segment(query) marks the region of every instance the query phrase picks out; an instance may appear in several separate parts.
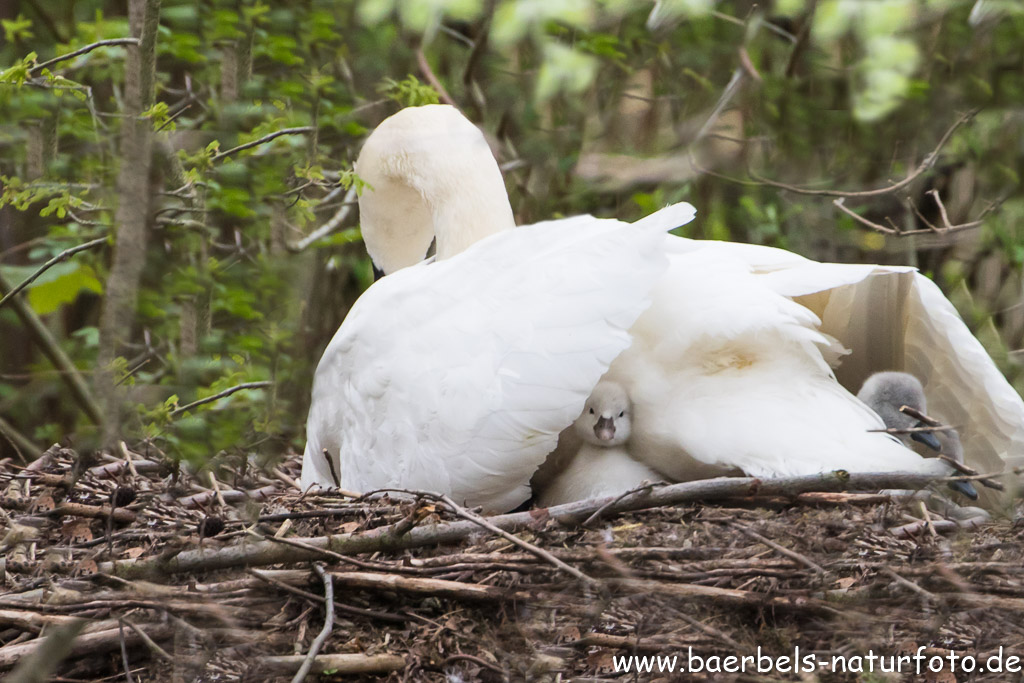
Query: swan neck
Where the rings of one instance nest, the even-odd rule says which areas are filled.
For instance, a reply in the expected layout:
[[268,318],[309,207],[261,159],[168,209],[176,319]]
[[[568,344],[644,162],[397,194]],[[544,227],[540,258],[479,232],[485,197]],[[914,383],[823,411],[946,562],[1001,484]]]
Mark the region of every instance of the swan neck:
[[433,219],[436,242],[436,259],[441,260],[455,256],[486,237],[511,229],[515,226],[511,208],[503,183],[498,175],[499,186],[482,186],[476,182],[460,183],[459,190],[455,196],[447,196],[433,203]]

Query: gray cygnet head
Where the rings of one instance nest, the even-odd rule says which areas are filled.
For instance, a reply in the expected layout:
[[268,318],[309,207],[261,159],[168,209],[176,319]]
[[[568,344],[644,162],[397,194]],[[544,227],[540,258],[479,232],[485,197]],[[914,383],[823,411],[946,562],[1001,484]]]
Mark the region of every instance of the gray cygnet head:
[[586,442],[597,446],[608,447],[621,445],[629,439],[631,431],[631,418],[632,404],[624,388],[616,382],[602,381],[597,384],[585,405],[583,412],[574,424],[577,433]]
[[[928,426],[917,419],[900,411],[901,407],[906,406],[927,415],[927,406],[922,384],[915,376],[904,372],[887,371],[873,374],[864,383],[857,397],[878,414],[888,429],[910,429]],[[910,447],[909,439],[915,441],[958,462],[963,463],[963,449],[958,434],[954,429],[940,432],[914,432],[897,436]],[[949,487],[973,500],[978,499],[978,493],[970,481],[951,481]]]
[[[904,405],[927,415],[927,404],[922,384],[915,376],[904,372],[887,371],[873,374],[864,383],[857,397],[878,414],[889,429],[907,429],[925,427],[923,423],[900,410]],[[901,440],[906,441],[905,437],[924,444],[933,450],[941,451],[941,444],[932,432],[914,432],[908,435],[901,435]]]

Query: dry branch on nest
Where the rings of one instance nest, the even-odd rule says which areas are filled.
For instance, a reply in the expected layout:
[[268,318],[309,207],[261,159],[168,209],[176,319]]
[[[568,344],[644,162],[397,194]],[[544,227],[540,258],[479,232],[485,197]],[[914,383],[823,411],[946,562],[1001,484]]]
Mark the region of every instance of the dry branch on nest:
[[[907,530],[901,500],[914,495],[847,492],[887,488],[918,489],[931,480],[921,475],[825,475],[774,480],[735,478],[644,488],[624,496],[486,518],[435,495],[381,495],[365,500],[293,492],[297,458],[267,474],[197,479],[124,451],[125,459],[101,463],[70,478],[72,452],[52,451],[46,468],[0,474],[8,525],[6,565],[8,593],[0,601],[0,667],[7,667],[44,642],[40,635],[82,616],[89,620],[61,674],[85,678],[176,668],[186,680],[213,666],[267,680],[290,681],[307,661],[311,671],[333,670],[420,680],[453,669],[483,680],[522,679],[547,669],[594,676],[608,666],[607,653],[619,650],[654,653],[686,647],[721,653],[763,645],[765,633],[799,624],[800,644],[826,651],[847,645],[853,637],[892,628],[923,643],[939,611],[946,618],[943,637],[964,647],[991,647],[963,615],[985,614],[986,623],[1001,624],[1024,607],[1020,558],[998,548],[951,555],[941,536],[930,535],[947,521],[934,514],[920,521],[916,538],[900,539],[885,529]],[[136,489],[138,500],[110,511],[118,487]],[[229,502],[263,499],[260,511],[236,509]],[[1024,627],[1000,626],[1002,630],[1024,642]],[[325,563],[322,578],[310,570],[309,560]],[[320,652],[310,644],[317,632],[323,637]],[[992,535],[990,523],[975,536]]]

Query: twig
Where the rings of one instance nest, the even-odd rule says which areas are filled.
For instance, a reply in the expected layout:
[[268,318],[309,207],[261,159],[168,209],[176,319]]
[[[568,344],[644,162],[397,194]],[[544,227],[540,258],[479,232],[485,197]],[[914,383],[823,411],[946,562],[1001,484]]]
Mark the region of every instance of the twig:
[[981,474],[976,470],[964,464],[945,454],[939,454],[937,457],[948,464],[955,470],[966,475],[970,478],[976,480],[985,487],[1000,491],[1005,491],[1005,486],[1001,483]]
[[242,144],[213,156],[211,161],[217,161],[241,151],[255,147],[264,144],[282,136],[288,135],[303,134],[313,132],[314,128],[310,126],[288,128],[273,132],[258,139]]
[[[78,369],[64,351],[53,335],[36,314],[19,296],[11,300],[16,313],[44,354],[60,373],[60,377],[67,385],[79,406],[93,424],[98,425],[103,422],[103,416],[93,395]],[[0,291],[5,292],[10,290],[10,286],[0,272]]]
[[49,679],[50,675],[60,662],[70,654],[77,637],[86,624],[86,620],[74,620],[69,623],[59,626],[36,647],[26,653],[19,663],[16,669],[5,679],[6,683],[41,683]]
[[341,485],[341,482],[335,466],[334,461],[328,449],[325,448],[320,451],[326,461],[333,481],[336,487],[340,489]]
[[291,683],[301,683],[311,669],[313,662],[332,630],[334,621],[334,601],[333,580],[331,576],[326,573],[321,565],[315,563],[312,568],[322,580],[324,585],[326,610],[325,622],[321,631],[311,645],[301,666],[293,678]]
[[[900,181],[885,187],[866,191],[843,191],[826,189],[822,190],[810,189],[779,182],[762,177],[748,169],[750,176],[760,183],[799,194],[821,196],[831,196],[843,198],[870,197],[892,193],[910,184],[926,171],[932,167],[938,158],[938,154],[958,128],[973,118],[981,109],[974,109],[960,116],[944,134],[935,147],[910,174]],[[892,232],[887,228],[883,228],[881,232]],[[876,224],[869,224],[877,229]],[[841,204],[836,205],[842,208]]]
[[[763,480],[749,477],[721,478],[681,483],[662,487],[623,499],[609,509],[616,513],[700,501],[713,501],[734,498],[748,499],[753,496],[793,496],[812,491],[874,491],[886,489],[918,489],[944,478],[917,472],[867,473],[832,472],[819,474]],[[269,541],[213,549],[202,548],[183,551],[170,558],[131,559],[100,562],[97,570],[125,578],[156,577],[202,569],[219,569],[241,566],[262,566],[318,557],[318,553],[289,547]],[[468,520],[419,526],[403,536],[396,537],[391,526],[385,526],[359,532],[302,539],[308,545],[348,555],[385,550],[396,550],[458,541],[477,531],[480,525]],[[610,498],[600,498],[551,507],[547,511],[550,518],[561,524],[576,525],[607,504]],[[487,523],[506,531],[530,527],[537,520],[532,511],[490,516]]]
[[479,657],[472,655],[460,653],[449,655],[442,663],[442,669],[451,663],[457,661],[468,661],[500,674],[504,674],[505,670],[498,666]]
[[[321,673],[329,670],[334,675],[383,674],[404,669],[406,665],[406,659],[400,655],[329,654],[316,657],[312,669],[312,673]],[[279,671],[292,671],[304,661],[304,656],[293,655],[291,656],[267,656],[259,659],[260,664],[272,670]]]
[[122,622],[129,627],[132,631],[136,633],[149,649],[164,660],[170,662],[174,662],[174,657],[161,647],[136,625],[127,619],[121,619]]
[[441,101],[452,106],[458,108],[455,102],[441,83],[433,71],[423,51],[422,47],[417,47],[416,52],[417,63],[422,73],[429,83],[437,92]]
[[242,390],[270,387],[273,383],[269,381],[253,382],[245,383],[231,387],[211,396],[198,400],[181,407],[172,410],[168,416],[175,417],[191,409],[220,399]]
[[933,426],[906,428],[891,428],[866,430],[872,433],[885,433],[898,435],[901,434],[926,433],[956,431],[956,426]]
[[341,226],[350,214],[357,194],[354,184],[347,192],[339,209],[328,221],[308,235],[300,240],[286,245],[288,250],[294,252],[300,252],[316,241],[330,235]]
[[547,551],[516,536],[502,529],[480,516],[457,504],[446,495],[437,497],[459,516],[471,521],[488,530],[504,538],[580,580],[592,584],[596,581],[579,570],[554,556]]
[[79,252],[87,250],[104,243],[108,242],[108,237],[104,236],[65,250],[52,258],[41,266],[28,277],[5,294],[0,300],[0,308],[12,298],[24,289],[39,277],[47,270],[58,263],[64,261],[69,257]]
[[101,47],[112,46],[139,45],[139,38],[130,37],[128,38],[109,39],[99,41],[92,43],[72,52],[56,57],[41,63],[29,69],[29,74],[33,75],[57,63],[85,54]]
[[120,648],[125,677],[127,683],[134,683],[131,673],[131,669],[127,651],[127,646],[124,635],[124,624],[122,620],[118,620],[118,626],[120,638]]
[[[40,454],[40,449],[31,440],[16,429],[0,416],[0,433],[9,443],[22,463],[28,463]],[[31,457],[27,457],[23,451],[27,451]]]
[[[248,573],[260,581],[267,583],[287,592],[311,601],[321,603],[325,603],[325,598],[293,586],[270,575],[271,572],[249,569]],[[336,602],[335,607],[336,611],[340,611],[359,616],[375,619],[400,623],[406,623],[408,618],[398,614],[360,608]]]
[[891,568],[887,566],[881,567],[882,572],[894,579],[898,583],[920,595],[930,602],[935,603],[943,602],[937,596],[926,590],[916,583],[909,580],[901,576]]
[[929,416],[908,405],[903,405],[899,408],[899,412],[903,413],[921,422],[930,427],[940,427],[944,424],[939,420]]
[[621,500],[636,493],[643,491],[648,491],[660,484],[656,483],[647,483],[625,492],[617,497],[612,499],[607,503],[596,511],[582,523],[582,526],[589,527],[601,517],[605,511]]
[[822,574],[826,572],[822,567],[803,555],[781,545],[746,527],[739,523],[732,523],[730,526],[753,539],[771,548],[777,552],[811,569],[818,574]]

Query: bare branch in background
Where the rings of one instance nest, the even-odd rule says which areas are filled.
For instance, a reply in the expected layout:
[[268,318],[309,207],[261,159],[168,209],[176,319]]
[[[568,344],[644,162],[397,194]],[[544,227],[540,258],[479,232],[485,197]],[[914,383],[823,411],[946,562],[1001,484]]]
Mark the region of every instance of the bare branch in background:
[[90,52],[101,47],[114,46],[139,45],[139,38],[120,38],[97,41],[72,52],[56,57],[45,62],[40,63],[28,70],[30,74],[35,74],[40,72],[44,69],[60,62],[65,61]]

